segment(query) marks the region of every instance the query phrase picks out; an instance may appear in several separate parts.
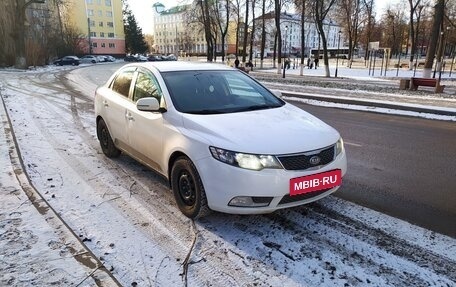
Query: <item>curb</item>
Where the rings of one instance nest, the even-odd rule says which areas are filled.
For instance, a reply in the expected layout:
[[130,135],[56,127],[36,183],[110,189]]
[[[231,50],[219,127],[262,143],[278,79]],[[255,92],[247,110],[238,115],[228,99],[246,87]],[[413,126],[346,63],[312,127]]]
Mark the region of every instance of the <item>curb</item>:
[[336,97],[319,95],[319,96],[287,91],[279,90],[283,96],[291,96],[314,100],[321,101],[337,103],[353,105],[357,105],[383,108],[400,110],[440,115],[449,116],[456,116],[456,109],[447,109],[438,107],[434,108],[425,107],[421,107],[414,105],[408,105],[396,103],[388,103],[376,101],[369,101],[354,99],[340,98]]

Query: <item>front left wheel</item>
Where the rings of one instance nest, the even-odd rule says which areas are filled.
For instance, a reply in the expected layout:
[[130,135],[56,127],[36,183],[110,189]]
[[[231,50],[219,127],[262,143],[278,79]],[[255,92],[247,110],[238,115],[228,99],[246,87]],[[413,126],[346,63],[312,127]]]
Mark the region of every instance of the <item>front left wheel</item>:
[[175,162],[171,171],[171,185],[177,205],[182,213],[189,218],[194,219],[202,217],[210,213],[203,184],[196,168],[189,158],[185,157],[180,157]]
[[97,136],[99,140],[102,150],[105,155],[110,158],[118,157],[121,153],[121,151],[115,147],[115,146],[108,129],[103,119],[100,119],[97,124]]

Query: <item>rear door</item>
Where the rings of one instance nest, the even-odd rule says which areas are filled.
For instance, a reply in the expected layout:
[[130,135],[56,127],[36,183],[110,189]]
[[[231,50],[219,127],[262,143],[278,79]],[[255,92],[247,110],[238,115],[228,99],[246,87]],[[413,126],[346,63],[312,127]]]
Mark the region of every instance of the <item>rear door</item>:
[[108,126],[109,130],[114,141],[117,146],[128,150],[128,135],[126,126],[128,121],[127,116],[127,106],[132,105],[131,100],[129,96],[132,89],[132,82],[136,67],[127,67],[119,72],[110,85],[109,89],[103,90],[102,101],[101,103],[103,111],[103,117]]

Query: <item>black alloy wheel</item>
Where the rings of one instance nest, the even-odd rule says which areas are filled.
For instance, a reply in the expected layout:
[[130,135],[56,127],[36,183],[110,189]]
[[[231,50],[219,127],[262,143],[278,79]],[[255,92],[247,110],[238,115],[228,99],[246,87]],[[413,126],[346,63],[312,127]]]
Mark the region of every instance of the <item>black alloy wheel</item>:
[[180,157],[175,162],[171,171],[171,185],[177,205],[183,214],[188,217],[194,219],[202,217],[211,212],[208,206],[205,191],[201,179],[194,165],[188,157]]

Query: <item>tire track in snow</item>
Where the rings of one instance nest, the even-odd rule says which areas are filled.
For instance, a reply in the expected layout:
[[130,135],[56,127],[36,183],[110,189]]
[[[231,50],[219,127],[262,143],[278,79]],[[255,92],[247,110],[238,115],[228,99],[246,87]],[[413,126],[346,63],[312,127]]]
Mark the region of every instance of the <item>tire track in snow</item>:
[[[42,95],[42,97],[35,97],[30,100],[34,102],[32,106],[31,112],[36,114],[38,129],[59,155],[68,164],[83,178],[92,178],[98,176],[91,171],[81,162],[80,157],[84,157],[87,152],[82,151],[88,147],[94,151],[89,145],[83,149],[80,148],[80,154],[75,153],[69,149],[68,144],[63,144],[63,139],[56,138],[52,131],[57,125],[61,125],[70,130],[75,128],[74,125],[79,126],[78,130],[81,131],[82,122],[79,117],[73,117],[73,122],[70,118],[68,109],[62,110],[60,106],[51,101],[43,100],[46,96]],[[176,258],[182,257],[179,253],[186,252],[186,246],[184,245],[186,234],[181,231],[166,235],[166,234],[177,230],[185,230],[187,219],[181,215],[178,217],[167,218],[166,224],[172,223],[171,225],[161,228],[166,231],[164,235],[160,235],[157,229],[146,231],[151,238],[155,238],[161,247],[167,247],[168,252]],[[195,271],[191,273],[189,281],[198,286],[207,283],[207,278],[211,278],[212,283],[217,282],[221,285],[230,286],[238,286],[229,273],[222,269],[227,269],[226,263],[223,263],[224,260],[219,260],[221,265],[209,264],[205,264],[203,268],[198,267]],[[164,203],[159,200],[154,202],[152,210],[156,212],[153,217],[158,219],[156,223],[150,225],[156,228],[164,214],[174,213],[180,214],[173,204],[170,206],[169,202]],[[124,173],[121,177],[117,177],[117,181],[122,183],[124,191],[134,178],[130,175]],[[109,202],[113,205],[119,205],[121,209],[127,215],[135,212],[128,208],[129,203],[122,203],[120,199],[116,199],[115,202]],[[107,185],[108,179],[104,183],[97,181],[94,185],[91,181],[90,184],[94,190],[108,190],[113,188]],[[146,217],[151,217],[150,210],[147,214],[142,216],[143,220],[138,220],[138,215],[133,216],[132,223],[141,229],[140,222],[147,221]],[[241,277],[238,270],[238,275],[236,279],[240,286],[254,280],[247,275]],[[40,119],[43,110],[46,110],[58,119]],[[135,189],[144,189],[142,193],[148,193],[151,191],[135,179],[136,184]],[[93,142],[93,136],[88,136]],[[192,265],[192,270],[196,264]],[[245,278],[243,282],[240,278]],[[76,139],[77,135],[72,138]],[[118,167],[113,170],[118,170]],[[44,121],[42,124],[40,120]]]

